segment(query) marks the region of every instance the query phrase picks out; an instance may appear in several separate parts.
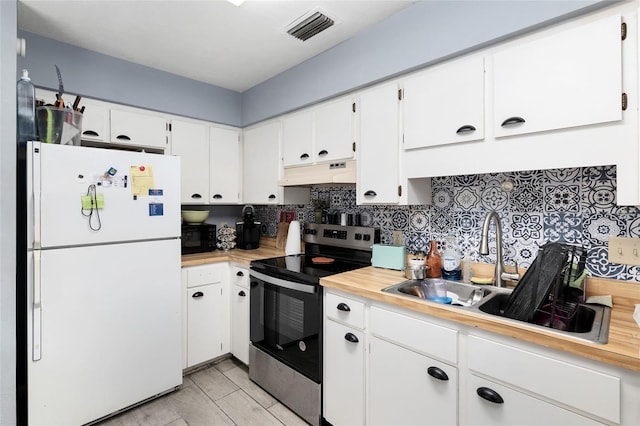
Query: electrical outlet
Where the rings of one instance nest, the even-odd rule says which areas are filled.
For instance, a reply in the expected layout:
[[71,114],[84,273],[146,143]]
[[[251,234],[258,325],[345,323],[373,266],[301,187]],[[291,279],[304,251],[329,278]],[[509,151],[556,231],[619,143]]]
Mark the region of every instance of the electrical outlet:
[[402,231],[393,231],[392,233],[393,245],[403,245],[403,236]]
[[610,263],[633,265],[640,265],[640,238],[614,237],[609,237],[608,246],[608,259]]

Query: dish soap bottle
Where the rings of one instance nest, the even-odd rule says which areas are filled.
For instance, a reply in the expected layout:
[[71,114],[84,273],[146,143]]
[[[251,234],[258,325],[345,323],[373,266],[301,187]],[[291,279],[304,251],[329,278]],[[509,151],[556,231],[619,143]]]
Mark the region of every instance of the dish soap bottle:
[[450,231],[445,240],[445,249],[442,256],[443,260],[443,270],[442,272],[443,278],[455,280],[461,280],[461,257],[458,245],[456,235],[453,231]]
[[28,75],[28,70],[23,69],[21,78],[17,83],[17,143],[23,143],[36,140],[35,113],[35,88]]
[[442,278],[442,259],[437,247],[437,241],[432,239],[426,258],[426,265],[428,268],[426,272],[426,278]]

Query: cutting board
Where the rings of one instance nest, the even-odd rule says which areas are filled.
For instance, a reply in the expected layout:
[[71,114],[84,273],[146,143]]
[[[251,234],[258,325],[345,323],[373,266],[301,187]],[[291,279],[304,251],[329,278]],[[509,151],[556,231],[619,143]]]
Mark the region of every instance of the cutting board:
[[283,249],[285,248],[288,232],[290,222],[295,219],[295,212],[291,211],[280,211],[280,220],[278,224],[276,239],[275,247],[279,249]]

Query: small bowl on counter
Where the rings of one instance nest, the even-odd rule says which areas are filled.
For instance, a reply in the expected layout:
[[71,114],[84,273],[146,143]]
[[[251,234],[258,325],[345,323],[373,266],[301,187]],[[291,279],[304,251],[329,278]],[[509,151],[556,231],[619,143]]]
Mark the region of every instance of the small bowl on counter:
[[209,214],[209,210],[182,210],[181,213],[183,222],[187,224],[199,224],[204,222],[208,218]]

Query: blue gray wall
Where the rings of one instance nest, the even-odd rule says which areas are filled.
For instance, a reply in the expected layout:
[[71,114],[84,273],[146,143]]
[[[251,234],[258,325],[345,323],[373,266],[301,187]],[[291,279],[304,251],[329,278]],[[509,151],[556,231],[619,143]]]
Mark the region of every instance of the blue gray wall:
[[20,32],[20,37],[27,39],[27,56],[18,60],[18,69],[27,68],[35,86],[57,90],[58,82],[54,64],[58,64],[62,75],[65,91],[84,96],[209,121],[237,126],[241,126],[241,97],[240,93],[129,62],[63,43],[28,32]]

